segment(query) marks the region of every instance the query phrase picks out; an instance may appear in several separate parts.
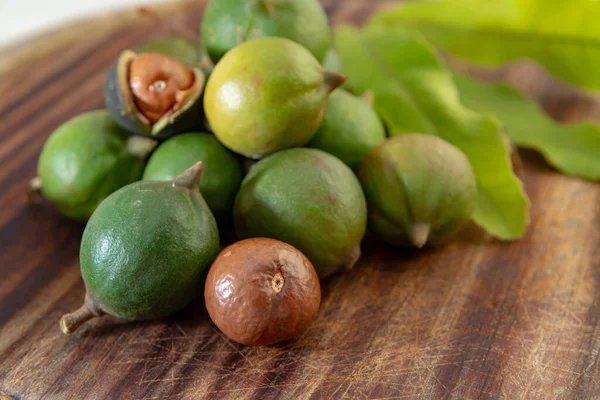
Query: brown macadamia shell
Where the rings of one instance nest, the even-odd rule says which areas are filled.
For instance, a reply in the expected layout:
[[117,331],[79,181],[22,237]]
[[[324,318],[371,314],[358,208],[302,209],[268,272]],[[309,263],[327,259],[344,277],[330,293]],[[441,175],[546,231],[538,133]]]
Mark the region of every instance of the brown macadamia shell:
[[314,268],[308,259],[295,247],[277,240],[264,238],[253,238],[238,242],[224,249],[216,259],[209,271],[205,286],[205,300],[207,309],[212,320],[223,333],[236,342],[253,346],[268,345],[291,339],[304,331],[315,317],[319,309],[321,296],[319,279]]

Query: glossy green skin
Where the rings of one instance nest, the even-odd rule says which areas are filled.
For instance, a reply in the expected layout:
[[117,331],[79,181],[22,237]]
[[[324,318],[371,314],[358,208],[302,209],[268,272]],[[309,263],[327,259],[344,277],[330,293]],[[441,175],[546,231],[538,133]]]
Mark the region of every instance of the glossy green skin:
[[143,180],[171,180],[199,161],[203,161],[204,171],[200,186],[201,193],[220,225],[230,224],[234,200],[244,173],[240,160],[226,149],[213,135],[205,133],[190,133],[175,136],[162,143],[152,155],[147,164],[143,176]]
[[316,149],[297,148],[283,151],[262,160],[253,166],[243,182],[235,203],[234,213],[236,232],[240,238],[259,237],[267,237],[277,239],[290,244],[301,250],[310,260],[321,278],[327,277],[342,267],[354,249],[358,246],[365,232],[367,220],[366,202],[357,178],[347,166],[335,157]]
[[172,186],[172,182],[142,181],[124,187],[107,198],[92,215],[83,234],[80,255],[81,270],[88,294],[105,313],[129,320],[145,320],[159,318],[177,311],[202,292],[202,282],[209,267],[219,251],[219,237],[215,220],[198,190]]
[[117,125],[106,110],[99,110],[83,114],[63,124],[48,139],[41,153],[38,164],[38,174],[42,182],[41,190],[44,196],[58,208],[60,212],[69,217],[80,220],[87,220],[102,200],[118,189],[141,178],[145,161],[129,153],[127,147],[128,133]]
[[386,135],[383,124],[372,107],[363,100],[341,89],[338,89],[331,93],[324,119],[320,127],[307,146],[323,150],[337,157],[356,172],[359,168],[361,163],[371,151],[385,141]]
[[201,28],[201,35],[211,59],[216,63],[230,50],[242,42],[262,37],[285,37],[300,44],[311,52],[321,62],[331,44],[331,34],[326,14],[318,0],[214,0],[209,3],[205,11]]
[[438,244],[448,239],[460,229],[470,218],[475,208],[477,199],[477,185],[471,165],[465,155],[456,147],[433,135],[415,134],[404,134],[389,139],[369,155],[360,168],[359,177],[365,193],[369,207],[369,227],[387,242],[398,245],[411,245],[411,230],[419,223],[429,225],[431,230],[427,242],[431,244]]
[[280,38],[263,38],[246,42],[229,52],[216,66],[208,82],[204,99],[205,112],[214,133],[223,144],[234,151],[251,158],[258,158],[286,148],[304,145],[309,141],[321,123],[327,103],[328,95],[331,89],[323,83],[323,69],[317,61],[308,51],[292,41]]

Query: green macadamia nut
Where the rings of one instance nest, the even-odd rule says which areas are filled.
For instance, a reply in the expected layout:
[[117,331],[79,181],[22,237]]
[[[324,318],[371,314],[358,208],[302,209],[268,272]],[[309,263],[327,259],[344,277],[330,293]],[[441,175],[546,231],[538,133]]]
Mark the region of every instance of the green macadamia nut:
[[143,176],[143,180],[171,180],[199,161],[203,162],[204,174],[199,186],[202,195],[220,225],[225,226],[231,224],[233,203],[244,174],[240,159],[224,147],[213,135],[206,133],[188,133],[174,136],[165,141],[154,151],[147,164]]
[[387,242],[398,245],[412,245],[421,247],[427,243],[438,244],[448,239],[467,223],[475,209],[477,201],[477,185],[472,167],[465,155],[456,147],[436,136],[423,134],[403,134],[391,138],[377,148],[363,161],[359,173],[359,177],[367,199],[369,211],[369,225],[372,230]]
[[99,110],[83,114],[64,123],[48,139],[40,155],[37,171],[38,177],[34,181],[35,189],[39,188],[44,196],[57,207],[60,212],[73,219],[87,220],[102,201],[109,195],[118,189],[141,178],[146,158],[156,145],[155,141],[145,138],[132,136],[113,121],[107,110]]
[[270,37],[247,41],[230,51],[216,66],[208,81],[204,99],[204,107],[208,121],[217,138],[228,148],[247,157],[258,158],[287,148],[305,145],[312,137],[322,122],[330,92],[343,83],[347,77],[324,70],[315,58],[305,48],[287,39]]
[[320,149],[336,156],[356,172],[359,168],[361,163],[373,149],[385,141],[386,133],[383,124],[374,110],[366,101],[341,89],[337,89],[331,93],[323,122],[307,146]]
[[203,163],[197,163],[172,181],[140,181],[124,187],[111,195],[99,206],[90,219],[84,231],[80,252],[81,271],[87,292],[83,306],[73,313],[63,316],[60,322],[61,330],[66,334],[71,333],[87,320],[106,314],[128,320],[148,320],[163,317],[180,309],[201,293],[203,281],[210,266],[219,252],[219,234],[215,220],[199,191]]
[[210,57],[216,63],[229,51],[242,42],[262,37],[283,37],[298,43],[310,51],[318,61],[322,61],[331,43],[331,34],[326,14],[323,8],[318,0],[212,0],[206,8],[201,27],[201,34]]
[[252,167],[243,182],[234,206],[234,220],[237,234],[240,238],[267,237],[280,240],[290,244],[302,251],[314,265],[319,277],[324,278],[345,267],[350,269],[360,257],[360,243],[366,230],[367,218],[366,202],[359,182],[352,170],[336,157],[316,149],[298,148],[279,152],[260,161]]

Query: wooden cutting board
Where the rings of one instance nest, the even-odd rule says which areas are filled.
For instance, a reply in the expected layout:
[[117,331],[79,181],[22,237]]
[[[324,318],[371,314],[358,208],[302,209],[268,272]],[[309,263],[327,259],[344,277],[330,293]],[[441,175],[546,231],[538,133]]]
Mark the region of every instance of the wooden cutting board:
[[[254,348],[238,345],[222,335],[210,321],[201,303],[194,303],[175,316],[155,322],[127,323],[109,318],[98,319],[69,338],[58,331],[59,316],[79,306],[85,293],[78,266],[78,248],[83,225],[67,220],[48,207],[28,205],[24,194],[28,179],[34,175],[38,154],[46,138],[60,123],[80,113],[103,106],[101,88],[106,71],[120,51],[169,32],[166,27],[130,13],[81,23],[2,53],[0,88],[0,399],[294,399],[366,398],[387,399],[453,398],[460,399],[583,399],[600,398],[600,186],[556,173],[536,153],[522,153],[525,163],[524,179],[532,205],[531,224],[524,239],[508,244],[495,240],[473,225],[444,247],[420,251],[400,250],[367,239],[363,257],[356,268],[324,283],[322,310],[308,331],[297,339],[281,346]],[[535,92],[554,115],[565,119],[584,118],[594,107],[568,90],[541,82]],[[384,1],[324,1],[332,21],[362,21]],[[161,12],[178,23],[195,29],[201,18],[203,1],[188,2],[166,6]],[[520,79],[526,71],[513,69],[504,77]]]

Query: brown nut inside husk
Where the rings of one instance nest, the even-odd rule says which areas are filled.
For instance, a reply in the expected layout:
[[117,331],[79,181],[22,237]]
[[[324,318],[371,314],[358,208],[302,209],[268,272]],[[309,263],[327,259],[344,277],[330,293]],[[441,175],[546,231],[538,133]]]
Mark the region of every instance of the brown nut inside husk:
[[205,284],[205,300],[207,309],[212,320],[228,337],[239,343],[255,346],[273,344],[293,338],[304,331],[317,314],[321,298],[319,279],[310,261],[298,250],[292,246],[277,240],[264,238],[254,238],[238,242],[224,249],[212,265]]
[[204,73],[200,68],[187,65],[176,59],[161,53],[153,52],[137,54],[129,50],[122,53],[117,62],[110,71],[105,84],[105,104],[117,122],[126,129],[135,133],[160,138],[164,138],[186,131],[203,128],[204,124],[204,115],[202,109],[202,95],[205,79]]
[[185,101],[186,97],[190,95],[195,82],[195,75],[192,69],[172,58],[159,53],[143,53],[134,57],[130,62],[128,67],[129,85],[136,105],[140,113],[140,118],[146,118],[152,125],[163,117],[177,111]]

